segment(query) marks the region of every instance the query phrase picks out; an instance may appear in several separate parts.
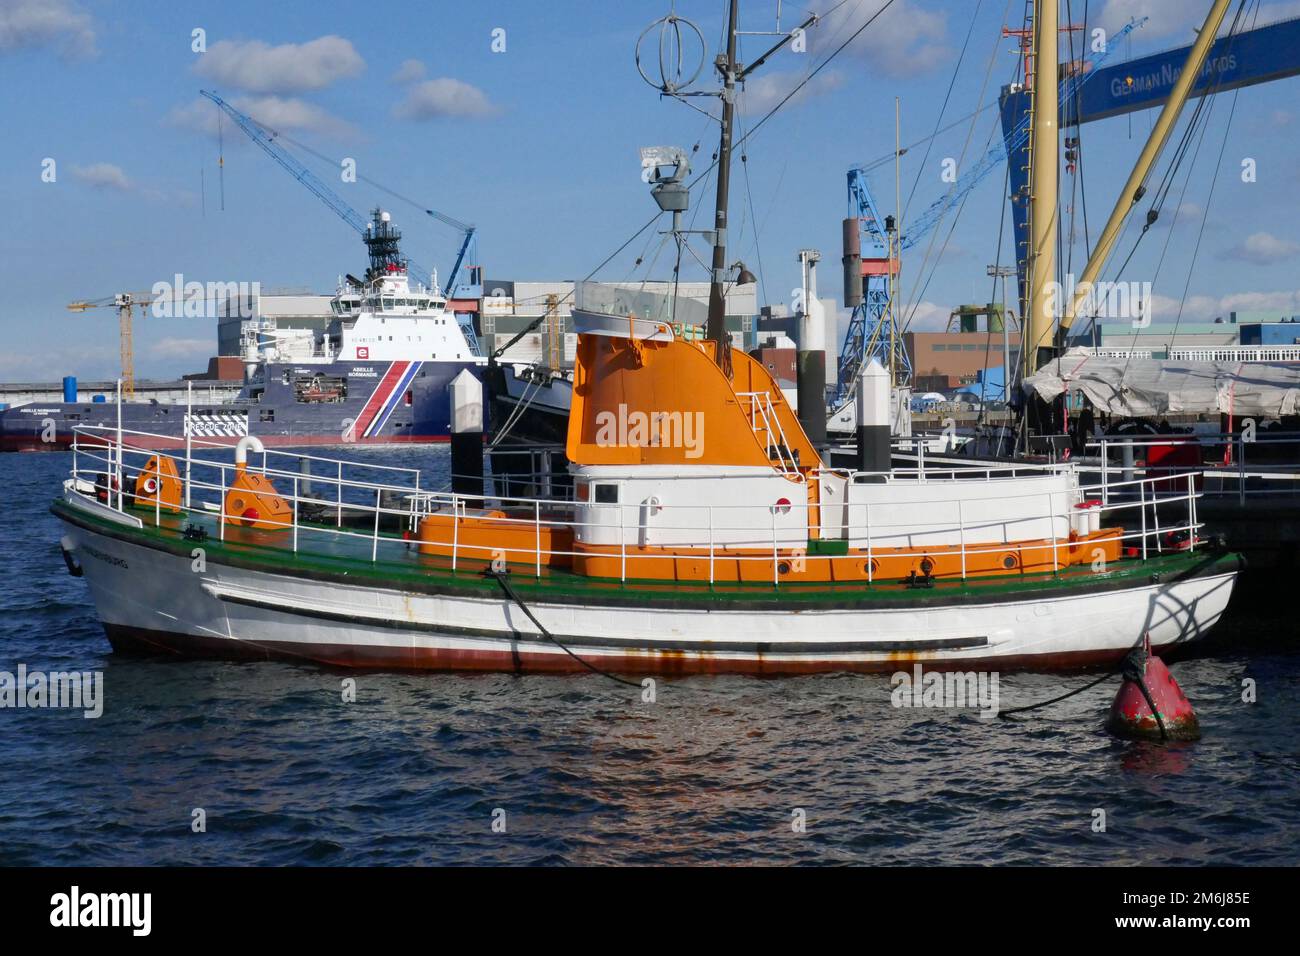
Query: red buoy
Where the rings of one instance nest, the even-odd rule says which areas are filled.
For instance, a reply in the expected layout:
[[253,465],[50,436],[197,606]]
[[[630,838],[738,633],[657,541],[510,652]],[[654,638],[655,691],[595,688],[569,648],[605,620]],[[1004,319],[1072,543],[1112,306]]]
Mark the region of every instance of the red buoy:
[[1146,740],[1196,740],[1200,738],[1199,722],[1189,701],[1163,662],[1152,654],[1148,634],[1141,648],[1133,649],[1125,660],[1122,671],[1123,682],[1112,704],[1106,724],[1107,731],[1119,737]]

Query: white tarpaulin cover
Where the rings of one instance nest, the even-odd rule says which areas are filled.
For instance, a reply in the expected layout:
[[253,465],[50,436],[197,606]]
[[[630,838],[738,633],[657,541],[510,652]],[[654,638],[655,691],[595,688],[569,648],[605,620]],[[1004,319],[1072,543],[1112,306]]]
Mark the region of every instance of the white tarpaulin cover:
[[1161,359],[1102,357],[1090,355],[1086,349],[1074,348],[1024,380],[1024,393],[1050,401],[1068,391],[1081,391],[1099,411],[1122,417],[1157,417],[1172,414],[1227,413],[1239,417],[1276,418],[1300,413],[1300,365],[1280,362],[1205,362]]

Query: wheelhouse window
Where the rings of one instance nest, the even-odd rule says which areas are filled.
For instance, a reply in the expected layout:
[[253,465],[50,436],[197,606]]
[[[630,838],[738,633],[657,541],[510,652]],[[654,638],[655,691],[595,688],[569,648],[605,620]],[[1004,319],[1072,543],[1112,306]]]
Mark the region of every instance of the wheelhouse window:
[[600,504],[609,504],[618,503],[619,498],[618,495],[619,486],[614,483],[593,483],[592,487],[594,502]]

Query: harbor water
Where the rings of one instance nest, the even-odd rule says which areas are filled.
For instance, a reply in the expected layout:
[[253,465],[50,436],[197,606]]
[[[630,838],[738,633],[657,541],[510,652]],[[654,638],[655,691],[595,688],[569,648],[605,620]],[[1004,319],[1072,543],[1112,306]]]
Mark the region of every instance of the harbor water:
[[[1200,715],[1201,741],[1167,746],[1117,741],[1102,730],[1114,680],[1051,707],[1011,719],[985,719],[970,709],[897,707],[890,675],[833,675],[791,679],[699,678],[659,680],[652,703],[638,689],[597,677],[352,673],[307,665],[124,658],[111,653],[83,580],[68,576],[58,549],[59,528],[47,509],[72,460],[69,453],[0,456],[6,507],[0,517],[0,671],[97,671],[103,673],[103,716],[87,720],[80,710],[0,708],[0,864],[876,864],[1300,864],[1300,658],[1294,618],[1281,607],[1234,607],[1211,641],[1172,669]],[[1005,709],[1048,699],[1092,680],[1092,674],[999,674],[1000,706]],[[447,449],[357,449],[352,456],[447,473]]]

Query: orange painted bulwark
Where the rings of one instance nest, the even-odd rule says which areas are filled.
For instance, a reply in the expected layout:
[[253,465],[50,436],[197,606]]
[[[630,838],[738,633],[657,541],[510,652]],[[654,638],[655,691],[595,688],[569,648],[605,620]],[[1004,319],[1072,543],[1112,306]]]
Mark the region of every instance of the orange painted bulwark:
[[[763,442],[750,420],[750,401],[736,393],[766,392],[789,447],[798,453],[802,468],[820,467],[820,461],[775,381],[762,365],[739,350],[732,350],[733,376],[729,381],[713,360],[713,342],[655,341],[586,334],[579,336],[572,405],[566,449],[569,459],[577,465],[647,465],[773,466]],[[697,426],[698,447],[683,442],[681,428]],[[649,423],[639,435],[618,424]]]
[[419,528],[420,553],[474,561],[490,562],[499,558],[509,565],[518,564],[533,568],[539,561],[543,567],[566,568],[572,565],[573,528],[563,525],[535,524],[533,512],[512,514],[499,510],[463,514],[457,519],[450,513],[433,513],[421,520]]
[[[955,546],[897,549],[873,549],[869,559],[866,550],[854,550],[842,556],[809,555],[801,551],[781,550],[774,560],[771,550],[745,549],[719,549],[711,562],[707,548],[666,549],[630,545],[624,549],[577,544],[573,567],[576,572],[592,577],[617,579],[770,583],[776,578],[785,583],[821,583],[902,580],[912,575],[952,580],[963,576],[962,548]],[[1001,546],[989,545],[969,546],[965,552],[964,571],[966,577],[1048,572],[1100,560],[1107,563],[1120,560],[1122,529],[1111,528],[1053,543],[1049,540],[1027,541]]]

